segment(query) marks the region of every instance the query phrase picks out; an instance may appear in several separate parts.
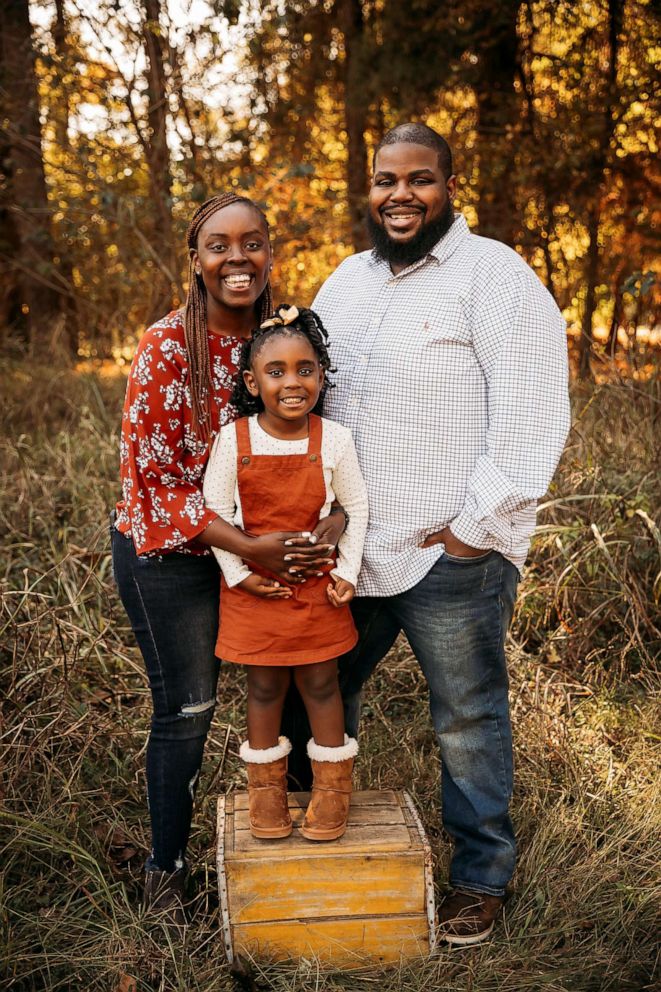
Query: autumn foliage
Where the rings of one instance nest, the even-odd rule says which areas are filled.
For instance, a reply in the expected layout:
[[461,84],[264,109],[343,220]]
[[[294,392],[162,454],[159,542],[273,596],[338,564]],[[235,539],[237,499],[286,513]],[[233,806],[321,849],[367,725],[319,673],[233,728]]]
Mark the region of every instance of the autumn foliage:
[[583,376],[600,374],[602,356],[626,353],[636,375],[648,365],[658,339],[659,286],[654,259],[658,214],[653,206],[659,178],[653,78],[658,57],[658,5],[650,0],[541,0],[492,4],[477,0],[404,4],[380,0],[309,0],[196,4],[193,23],[181,5],[158,0],[79,5],[61,0],[41,6],[10,0],[2,9],[3,182],[0,188],[0,262],[6,278],[0,302],[2,344],[81,356],[126,357],[146,324],[184,296],[183,232],[189,212],[210,193],[233,186],[263,202],[271,218],[277,259],[276,282],[279,298],[309,302],[317,286],[345,255],[366,246],[364,210],[372,149],[385,129],[406,119],[424,119],[444,133],[455,150],[459,207],[478,231],[513,244],[544,279],[567,318],[579,370]]

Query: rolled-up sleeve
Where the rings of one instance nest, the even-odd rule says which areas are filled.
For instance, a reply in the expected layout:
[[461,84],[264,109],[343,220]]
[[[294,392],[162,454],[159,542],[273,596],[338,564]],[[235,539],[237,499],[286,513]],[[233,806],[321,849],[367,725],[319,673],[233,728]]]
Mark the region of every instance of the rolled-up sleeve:
[[454,535],[465,543],[478,548],[513,550],[516,542],[520,542],[522,530],[533,533],[536,503],[546,492],[561,455],[570,424],[566,324],[552,297],[530,269],[517,259],[507,259],[476,276],[473,295],[469,303],[475,353],[486,380],[488,420],[485,451],[478,459],[469,480],[464,507],[449,525]]

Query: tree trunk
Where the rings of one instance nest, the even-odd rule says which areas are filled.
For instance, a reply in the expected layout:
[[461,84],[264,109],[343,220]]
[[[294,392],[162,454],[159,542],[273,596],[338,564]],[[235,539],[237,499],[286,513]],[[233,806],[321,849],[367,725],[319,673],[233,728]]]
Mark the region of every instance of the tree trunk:
[[367,155],[364,137],[367,113],[366,82],[364,74],[365,69],[363,56],[364,36],[364,24],[361,0],[339,0],[339,21],[344,39],[344,95],[345,123],[347,134],[347,195],[350,219],[352,244],[356,251],[362,251],[370,245],[366,227],[366,211]]
[[50,350],[61,334],[62,300],[57,285],[58,273],[54,263],[54,250],[42,152],[42,144],[38,94],[28,0],[5,0],[0,7],[0,22],[2,33],[3,93],[4,115],[7,121],[8,163],[6,168],[10,184],[8,202],[17,237],[11,252],[11,262],[20,291],[21,311],[25,315],[28,337],[32,352]]
[[179,282],[172,227],[171,202],[171,177],[169,151],[167,142],[168,103],[164,62],[164,43],[160,22],[161,0],[143,0],[145,19],[143,33],[147,64],[146,73],[148,105],[148,133],[145,147],[153,213],[153,230],[154,244],[161,262],[158,273],[152,317],[156,317],[171,306],[174,293],[182,294]]
[[[63,0],[55,0],[56,15],[52,30],[53,39],[57,61],[57,98],[52,107],[54,123],[55,142],[60,153],[65,154],[70,151],[69,130],[70,102],[70,90],[68,78],[70,70],[70,57],[67,39],[67,24]],[[73,278],[73,268],[69,252],[64,244],[61,246],[59,269],[62,280],[69,290],[63,297],[64,329],[64,336],[71,355],[75,360],[80,345],[78,316]]]
[[4,132],[0,132],[0,188],[4,188],[0,194],[0,351],[4,349],[10,338],[23,348],[28,345],[27,330],[27,322],[21,310],[21,289],[13,258],[18,242],[18,234],[10,204],[5,192],[11,185],[11,175],[9,169],[10,146]]
[[608,0],[609,63],[606,92],[604,96],[603,125],[599,144],[595,151],[590,172],[591,184],[596,190],[590,204],[588,218],[588,234],[589,242],[587,255],[586,292],[579,346],[579,377],[585,379],[591,375],[590,363],[593,345],[593,320],[596,307],[596,289],[600,259],[599,233],[606,167],[608,163],[609,149],[615,126],[614,114],[616,102],[617,64],[625,0]]
[[68,132],[69,120],[70,94],[67,78],[69,66],[66,16],[64,6],[64,0],[55,0],[56,14],[52,29],[52,33],[57,61],[57,75],[58,97],[53,108],[53,120],[56,146],[63,152],[69,152],[69,136]]
[[476,25],[478,40],[476,48],[479,76],[475,89],[478,110],[477,149],[479,165],[479,198],[478,213],[480,234],[514,245],[518,226],[512,174],[515,160],[516,134],[519,118],[519,99],[513,85],[519,70],[517,28],[520,0],[504,0],[500,4],[490,5],[488,10]]

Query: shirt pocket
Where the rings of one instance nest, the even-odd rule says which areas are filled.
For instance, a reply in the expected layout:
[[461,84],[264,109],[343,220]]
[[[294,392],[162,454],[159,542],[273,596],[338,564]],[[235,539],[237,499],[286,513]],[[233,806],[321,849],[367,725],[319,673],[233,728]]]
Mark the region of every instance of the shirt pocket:
[[437,369],[445,378],[448,374],[467,372],[478,368],[477,361],[473,345],[473,335],[460,302],[455,299],[439,300],[430,312],[423,319],[420,334],[423,342],[422,354],[432,368]]
[[421,333],[429,347],[466,348],[472,349],[472,333],[465,315],[464,309],[460,301],[455,298],[441,299],[434,302],[434,308],[427,313],[422,322]]

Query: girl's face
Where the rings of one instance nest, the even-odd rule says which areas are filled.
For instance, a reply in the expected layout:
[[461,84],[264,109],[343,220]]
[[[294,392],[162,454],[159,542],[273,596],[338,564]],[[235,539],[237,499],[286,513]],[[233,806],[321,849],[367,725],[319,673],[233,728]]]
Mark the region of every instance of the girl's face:
[[316,406],[324,380],[324,374],[312,345],[304,335],[297,333],[285,333],[271,336],[259,349],[253,357],[250,370],[244,372],[244,380],[251,395],[260,397],[264,405],[263,425],[273,429],[288,432],[306,422],[307,414]]
[[191,251],[196,273],[202,277],[210,301],[223,308],[234,309],[252,307],[263,291],[268,280],[271,261],[271,253],[268,234],[264,221],[256,208],[244,203],[234,203],[218,210],[205,221],[198,234],[197,249]]

